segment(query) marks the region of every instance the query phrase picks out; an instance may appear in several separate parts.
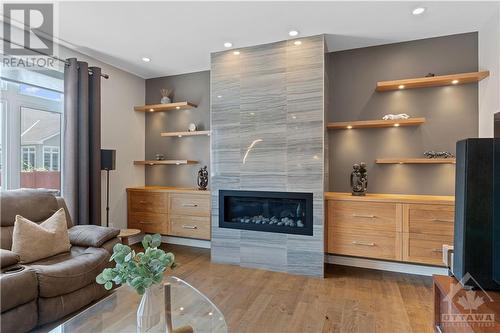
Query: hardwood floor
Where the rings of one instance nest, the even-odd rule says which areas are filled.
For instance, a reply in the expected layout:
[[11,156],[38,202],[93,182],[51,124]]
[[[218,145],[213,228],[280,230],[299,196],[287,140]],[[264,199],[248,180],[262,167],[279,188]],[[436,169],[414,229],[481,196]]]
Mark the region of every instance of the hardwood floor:
[[209,297],[224,313],[230,332],[238,333],[331,332],[349,332],[370,333],[374,332],[423,333],[432,332],[431,320],[432,316],[432,282],[430,277],[426,277],[331,265],[327,265],[325,279],[310,278],[260,270],[241,268],[237,266],[211,263],[209,250],[170,245],[165,245],[164,249],[174,252],[179,266],[174,271],[169,273],[187,281]]

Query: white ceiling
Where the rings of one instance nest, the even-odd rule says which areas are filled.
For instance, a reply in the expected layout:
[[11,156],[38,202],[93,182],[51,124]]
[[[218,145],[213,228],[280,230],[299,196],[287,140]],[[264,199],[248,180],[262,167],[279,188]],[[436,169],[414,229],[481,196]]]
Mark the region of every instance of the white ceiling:
[[[300,37],[326,33],[328,51],[335,51],[479,30],[484,23],[498,10],[499,2],[351,2],[143,2],[67,2],[59,3],[58,37],[64,41],[69,42],[79,51],[105,62],[145,78],[193,72],[210,69],[210,52],[223,50],[224,41],[231,41],[235,48],[272,42],[287,39],[289,29],[300,30]],[[413,16],[410,11],[419,4],[428,8],[423,15]],[[151,63],[143,63],[142,57],[152,58]]]

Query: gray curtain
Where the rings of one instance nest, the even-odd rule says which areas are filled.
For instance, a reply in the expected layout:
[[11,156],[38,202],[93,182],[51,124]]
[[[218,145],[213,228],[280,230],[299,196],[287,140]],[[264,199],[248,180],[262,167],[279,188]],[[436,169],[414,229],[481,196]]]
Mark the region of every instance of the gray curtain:
[[100,158],[101,136],[100,132],[101,124],[101,111],[100,107],[101,97],[100,93],[101,87],[101,69],[96,67],[89,67],[87,63],[79,61],[75,58],[71,58],[65,67],[64,80],[64,128],[63,179],[63,189],[62,194],[66,201],[70,213],[75,224],[86,224],[101,225],[101,197],[100,170],[101,163]]

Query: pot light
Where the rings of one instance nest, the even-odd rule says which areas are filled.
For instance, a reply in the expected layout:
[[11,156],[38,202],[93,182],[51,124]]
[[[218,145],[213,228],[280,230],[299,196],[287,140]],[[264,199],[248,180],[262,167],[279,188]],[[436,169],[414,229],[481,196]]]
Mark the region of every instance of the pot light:
[[155,110],[151,108],[151,109],[148,110],[151,112],[153,112]]
[[426,10],[426,8],[424,7],[417,7],[413,9],[412,14],[416,16],[416,15],[420,15],[424,13]]
[[299,32],[296,30],[291,30],[288,32],[289,36],[294,37],[299,35]]
[[454,85],[459,83],[459,80],[455,79],[454,80],[453,79],[451,83],[454,84]]
[[233,44],[230,42],[225,42],[224,45],[224,47],[228,48],[232,47]]
[[398,127],[401,125],[398,123],[396,123],[395,122],[394,127]]
[[234,51],[233,53],[234,55],[238,55],[241,53],[238,51]]
[[405,87],[405,85],[400,85],[399,84],[398,89],[404,89]]
[[296,42],[295,40],[294,45],[298,45],[297,46],[302,44],[303,43],[299,40],[297,41]]
[[347,128],[348,129],[352,129],[353,128],[352,125],[348,125]]
[[176,109],[179,110],[180,108],[180,106],[176,106]]
[[147,57],[143,57],[141,58],[143,62],[150,62],[151,60],[151,59]]

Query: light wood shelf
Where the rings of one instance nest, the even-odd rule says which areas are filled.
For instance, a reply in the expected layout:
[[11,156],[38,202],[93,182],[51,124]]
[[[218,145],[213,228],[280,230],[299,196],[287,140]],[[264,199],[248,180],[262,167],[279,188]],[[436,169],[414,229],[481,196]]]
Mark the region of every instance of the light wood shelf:
[[134,109],[135,111],[144,112],[157,112],[175,110],[181,110],[195,108],[198,106],[194,104],[186,101],[183,102],[177,102],[165,104],[155,104],[151,105],[135,106]]
[[411,126],[417,126],[422,124],[427,120],[424,118],[408,118],[410,119],[388,120],[365,120],[361,121],[341,122],[331,122],[327,124],[327,129],[344,129],[367,128],[381,128],[388,127]]
[[385,91],[405,89],[420,88],[464,84],[477,82],[489,76],[489,71],[480,71],[478,72],[462,73],[458,74],[434,76],[435,77],[425,77],[387,81],[378,81],[376,87],[376,91]]
[[156,165],[183,165],[194,164],[198,164],[198,161],[190,160],[141,160],[139,161],[134,161],[134,165],[147,165],[151,166]]
[[194,131],[170,132],[162,132],[160,135],[163,137],[174,137],[193,136],[200,136],[205,135],[209,136],[210,135],[210,131],[206,130],[208,131]]
[[454,158],[382,158],[380,159],[376,159],[375,163],[380,164],[456,164],[456,159]]

